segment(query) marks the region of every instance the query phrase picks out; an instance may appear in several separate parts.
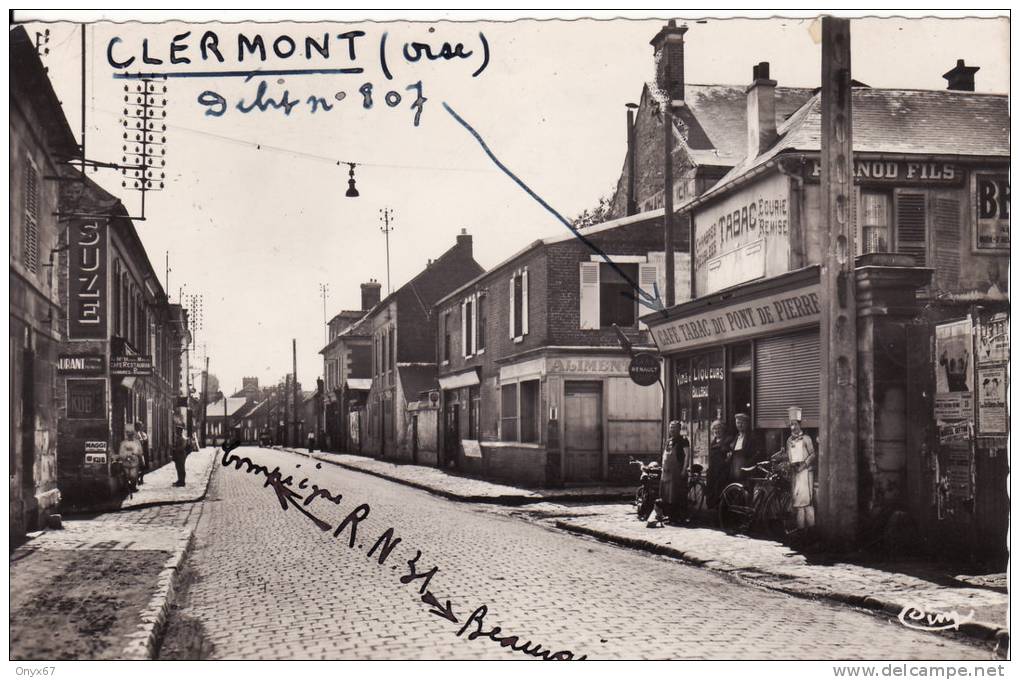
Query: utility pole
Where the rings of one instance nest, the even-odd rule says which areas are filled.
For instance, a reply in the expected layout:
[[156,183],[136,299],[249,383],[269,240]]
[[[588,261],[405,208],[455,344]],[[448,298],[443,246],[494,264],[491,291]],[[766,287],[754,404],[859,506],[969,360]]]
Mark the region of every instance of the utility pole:
[[208,394],[209,356],[205,355],[205,369],[203,375],[203,383],[201,421],[200,445],[203,449],[206,445],[207,427],[206,425],[207,419],[206,413]]
[[321,294],[323,301],[324,336],[324,340],[327,345],[329,341],[328,332],[327,306],[328,283],[320,283],[319,285]]
[[296,448],[300,447],[299,435],[298,431],[299,395],[296,364],[296,339],[292,339],[293,375],[294,375],[293,386],[294,405],[293,414],[293,446]]
[[288,446],[288,434],[290,418],[290,411],[289,406],[291,389],[290,384],[291,377],[288,373],[285,377],[285,383],[283,397],[283,409],[282,430],[280,434],[281,440],[281,446]]
[[380,210],[382,220],[385,226],[379,228],[385,234],[386,244],[386,258],[387,280],[387,296],[391,293],[390,276],[389,234],[393,229],[390,224],[393,215],[391,209],[385,208]]
[[851,59],[850,20],[823,16],[822,21],[821,123],[821,194],[823,222],[822,238],[823,256],[821,271],[821,392],[818,523],[822,537],[835,549],[848,549],[856,541],[858,512],[857,422],[857,347],[854,258],[856,252],[852,219],[853,183]]

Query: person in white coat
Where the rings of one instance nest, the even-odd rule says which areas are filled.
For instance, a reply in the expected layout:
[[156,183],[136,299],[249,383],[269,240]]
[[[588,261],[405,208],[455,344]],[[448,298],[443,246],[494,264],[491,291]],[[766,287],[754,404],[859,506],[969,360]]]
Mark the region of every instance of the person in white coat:
[[788,410],[790,434],[783,449],[779,454],[779,458],[790,464],[792,505],[795,512],[798,529],[807,529],[815,525],[814,499],[814,467],[817,459],[814,445],[810,436],[803,432],[801,427],[802,413],[800,408],[792,407]]

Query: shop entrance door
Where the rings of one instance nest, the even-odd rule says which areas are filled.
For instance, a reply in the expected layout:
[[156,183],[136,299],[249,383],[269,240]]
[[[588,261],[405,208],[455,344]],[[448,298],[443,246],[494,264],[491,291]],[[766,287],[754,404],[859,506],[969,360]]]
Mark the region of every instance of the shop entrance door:
[[443,465],[449,465],[456,462],[458,453],[460,448],[459,403],[446,401],[445,416],[444,458]]
[[570,482],[582,482],[597,481],[600,477],[603,448],[602,415],[602,382],[575,382],[567,381],[565,385],[564,418],[564,439],[565,445],[564,480]]

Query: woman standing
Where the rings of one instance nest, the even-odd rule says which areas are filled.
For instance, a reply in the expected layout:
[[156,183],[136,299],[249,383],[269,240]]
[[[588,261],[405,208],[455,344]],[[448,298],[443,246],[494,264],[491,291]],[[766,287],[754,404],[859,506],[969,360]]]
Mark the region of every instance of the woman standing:
[[791,433],[782,452],[789,463],[792,476],[791,491],[793,507],[795,511],[798,529],[806,529],[814,526],[815,518],[813,503],[813,489],[814,477],[813,468],[816,458],[815,450],[810,436],[803,433],[801,426],[802,413],[799,407],[790,407],[788,414]]
[[728,483],[729,479],[728,450],[726,441],[724,437],[724,427],[722,421],[716,420],[711,425],[710,432],[711,438],[710,442],[707,478],[707,506],[710,510],[717,507],[722,491]]
[[[687,518],[687,509],[688,476],[690,444],[687,438],[682,434],[680,421],[674,420],[669,423],[667,440],[662,459],[662,475],[660,481],[660,497],[657,506],[657,515],[660,522],[665,514],[665,521],[677,522]],[[654,519],[650,524],[656,524]]]

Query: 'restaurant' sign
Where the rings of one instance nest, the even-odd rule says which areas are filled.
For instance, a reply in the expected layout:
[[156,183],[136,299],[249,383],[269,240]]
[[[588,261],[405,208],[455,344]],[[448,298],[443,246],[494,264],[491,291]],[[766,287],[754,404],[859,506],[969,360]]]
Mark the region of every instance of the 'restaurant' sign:
[[57,371],[60,373],[100,373],[104,371],[105,365],[105,361],[103,355],[83,355],[79,356],[65,355],[59,355],[57,365]]
[[112,356],[110,362],[110,371],[111,375],[142,376],[152,375],[153,371],[152,360],[150,356],[139,356]]
[[717,307],[680,319],[675,319],[657,326],[654,320],[648,320],[655,343],[662,352],[677,352],[757,336],[820,322],[820,285],[816,283],[806,287],[787,291],[723,307]]
[[108,248],[107,227],[105,222],[76,220],[69,226],[69,256],[68,279],[69,298],[68,321],[68,338],[72,340],[103,339],[107,334],[108,307],[107,296]]

